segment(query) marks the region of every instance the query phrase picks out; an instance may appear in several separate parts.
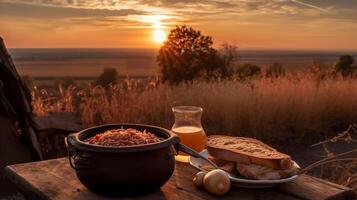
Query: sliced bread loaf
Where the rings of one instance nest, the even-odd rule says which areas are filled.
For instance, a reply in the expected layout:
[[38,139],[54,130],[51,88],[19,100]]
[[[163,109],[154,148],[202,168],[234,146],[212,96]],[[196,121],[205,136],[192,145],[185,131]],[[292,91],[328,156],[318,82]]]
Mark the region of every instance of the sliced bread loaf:
[[255,164],[269,167],[273,169],[289,169],[292,164],[290,156],[279,152],[275,149],[269,146],[258,140],[252,138],[242,137],[238,137],[219,135],[212,135],[207,137],[206,143],[206,147],[210,155],[216,158],[235,162],[245,164]]

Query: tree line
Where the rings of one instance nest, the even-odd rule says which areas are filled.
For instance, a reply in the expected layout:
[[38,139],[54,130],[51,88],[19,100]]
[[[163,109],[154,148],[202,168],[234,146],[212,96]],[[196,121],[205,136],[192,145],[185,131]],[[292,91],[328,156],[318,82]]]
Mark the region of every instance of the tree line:
[[[205,36],[199,31],[184,25],[182,26],[177,26],[170,31],[167,39],[159,50],[157,61],[159,68],[159,75],[161,82],[167,82],[172,85],[183,83],[191,83],[195,80],[213,81],[233,78],[241,80],[245,80],[255,76],[275,78],[285,76],[286,72],[285,67],[281,64],[275,63],[265,68],[263,68],[255,64],[246,63],[241,65],[236,65],[239,58],[239,50],[237,46],[228,43],[224,43],[217,49],[213,48],[213,40],[211,36]],[[327,75],[347,77],[352,77],[357,68],[352,55],[343,55],[332,68],[322,73],[324,67],[321,62],[317,62],[311,67],[310,72],[317,74],[321,79]],[[108,85],[117,83],[119,79],[119,74],[115,68],[106,68],[103,72],[92,84],[107,87]],[[62,80],[58,83],[64,86],[74,85],[74,79],[70,79]],[[33,80],[28,76],[24,76],[23,79],[27,84],[33,86]]]
[[[213,48],[213,40],[211,36],[205,36],[200,31],[194,30],[192,27],[184,26],[178,26],[170,31],[167,39],[160,49],[157,57],[157,61],[159,66],[160,77],[163,82],[168,82],[171,84],[178,84],[185,81],[187,83],[197,79],[211,80],[222,79],[226,79],[234,77],[243,80],[253,76],[262,75],[262,69],[260,66],[253,64],[244,64],[239,66],[235,66],[239,55],[237,46],[225,43],[218,49]],[[340,57],[338,61],[329,72],[331,74],[335,76],[341,75],[344,77],[351,77],[356,69],[353,56],[345,55]],[[265,69],[264,76],[276,78],[287,74],[285,69],[280,63],[275,63]]]

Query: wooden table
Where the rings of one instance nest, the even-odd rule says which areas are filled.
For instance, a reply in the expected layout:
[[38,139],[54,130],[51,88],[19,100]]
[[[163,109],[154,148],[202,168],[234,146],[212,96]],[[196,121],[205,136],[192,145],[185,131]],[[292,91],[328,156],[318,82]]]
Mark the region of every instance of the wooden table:
[[[291,200],[306,199],[316,200],[325,199],[349,199],[353,200],[356,199],[356,194],[348,188],[338,185],[305,175],[301,176],[293,182],[282,184],[273,188],[263,189],[251,189],[232,187],[231,191],[223,197],[219,197],[212,196],[204,191],[195,187],[192,182],[192,179],[197,170],[188,164],[182,163],[177,163],[175,171],[170,180],[159,190],[148,195],[131,199],[192,199],[235,199],[260,200],[279,199]],[[107,199],[109,198],[97,195],[84,187],[79,181],[76,176],[74,170],[70,167],[66,158],[57,159],[9,166],[5,168],[5,173],[8,179],[12,181],[27,198],[32,199],[48,199],[63,200],[76,199],[78,200]]]

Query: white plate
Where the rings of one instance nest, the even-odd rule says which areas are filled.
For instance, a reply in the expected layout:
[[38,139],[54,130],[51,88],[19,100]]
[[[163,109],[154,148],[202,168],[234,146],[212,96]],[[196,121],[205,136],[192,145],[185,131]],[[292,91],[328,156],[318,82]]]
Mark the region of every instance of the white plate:
[[[248,179],[241,177],[237,177],[237,176],[233,174],[229,174],[229,177],[233,185],[241,187],[250,188],[265,188],[274,186],[280,183],[283,183],[291,181],[297,178],[298,176],[299,175],[295,175],[288,178],[276,180],[258,180]],[[196,168],[200,170],[205,171],[204,169],[201,169],[201,167],[205,162],[203,159],[197,158],[190,156],[189,159],[189,163]],[[207,150],[203,150],[200,154],[205,157],[207,158],[208,156],[208,152]]]

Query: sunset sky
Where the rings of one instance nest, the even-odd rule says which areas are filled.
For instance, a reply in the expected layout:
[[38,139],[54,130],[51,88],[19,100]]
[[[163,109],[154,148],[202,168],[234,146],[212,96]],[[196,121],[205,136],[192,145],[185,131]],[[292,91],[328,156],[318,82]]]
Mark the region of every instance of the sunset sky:
[[159,1],[141,0],[126,1],[104,0],[0,0],[0,35],[5,39],[7,46],[12,47],[36,48],[43,47],[47,48],[66,47],[106,47],[117,48],[121,47],[150,48],[157,48],[160,44],[153,40],[153,32],[157,31],[155,36],[162,37],[163,31],[167,34],[173,26],[185,24],[200,30],[205,34],[213,37],[216,47],[223,42],[231,42],[242,48],[292,49],[357,50],[357,0],[238,0],[234,1],[218,0],[214,1],[202,0],[187,1],[183,0],[163,0]]

